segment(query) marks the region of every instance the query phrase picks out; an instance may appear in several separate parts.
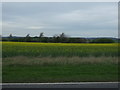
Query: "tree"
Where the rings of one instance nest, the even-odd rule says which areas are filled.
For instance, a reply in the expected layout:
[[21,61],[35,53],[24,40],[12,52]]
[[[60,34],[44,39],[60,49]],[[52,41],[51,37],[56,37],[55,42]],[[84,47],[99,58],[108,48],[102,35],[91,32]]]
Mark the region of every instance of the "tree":
[[0,35],[0,41],[2,41],[2,35]]
[[56,34],[53,36],[53,42],[57,43],[60,42],[60,36]]
[[28,34],[27,33],[26,38],[30,37],[30,34]]
[[100,38],[92,40],[92,43],[114,43],[115,41],[109,38]]
[[60,38],[64,38],[65,36],[65,34],[63,32],[61,35],[60,33]]
[[11,33],[8,38],[8,41],[12,41],[12,37],[13,37]]
[[43,34],[45,33],[41,32],[39,36],[39,41],[41,42],[42,41],[42,37],[45,36]]
[[68,39],[64,33],[57,35],[56,33],[53,37],[53,42],[57,43],[61,43],[68,42]]
[[43,37],[44,35],[43,34],[45,33],[41,32],[39,36],[39,38]]
[[12,34],[11,35],[10,33],[9,38],[12,38]]
[[68,42],[67,35],[66,37],[65,33],[63,33],[59,35],[60,39],[60,42]]
[[25,38],[26,43],[27,42],[30,42],[31,40],[30,34],[27,34]]

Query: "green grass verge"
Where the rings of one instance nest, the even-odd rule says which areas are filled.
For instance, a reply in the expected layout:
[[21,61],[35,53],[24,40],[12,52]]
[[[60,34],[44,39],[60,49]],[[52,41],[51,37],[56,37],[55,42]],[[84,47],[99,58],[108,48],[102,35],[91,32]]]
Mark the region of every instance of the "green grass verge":
[[3,77],[3,83],[24,83],[22,82],[31,83],[50,82],[71,82],[94,81],[117,81],[118,79],[118,61],[117,57],[83,57],[85,58],[75,57],[70,58],[66,57],[59,57],[55,58],[51,57],[46,57],[42,58],[36,57],[28,58],[30,57],[18,56],[20,57],[15,57],[3,58]]
[[118,79],[118,68],[117,64],[80,64],[78,65],[49,65],[45,66],[35,65],[12,65],[4,66],[3,69],[3,83],[24,83],[32,83],[49,82],[71,82],[92,81],[117,81]]

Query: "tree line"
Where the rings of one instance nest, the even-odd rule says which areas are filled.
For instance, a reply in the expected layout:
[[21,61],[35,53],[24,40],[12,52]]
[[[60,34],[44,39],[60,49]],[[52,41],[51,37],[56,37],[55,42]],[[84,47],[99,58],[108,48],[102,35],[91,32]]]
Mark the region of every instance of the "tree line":
[[85,38],[69,37],[66,37],[68,36],[64,33],[58,34],[60,35],[55,35],[52,37],[45,37],[43,32],[41,32],[39,36],[31,37],[30,34],[27,34],[26,37],[15,37],[11,34],[7,37],[6,38],[2,38],[2,41],[8,41],[23,42],[36,42],[51,43],[114,43],[115,41],[109,38],[102,38],[92,39],[94,40]]

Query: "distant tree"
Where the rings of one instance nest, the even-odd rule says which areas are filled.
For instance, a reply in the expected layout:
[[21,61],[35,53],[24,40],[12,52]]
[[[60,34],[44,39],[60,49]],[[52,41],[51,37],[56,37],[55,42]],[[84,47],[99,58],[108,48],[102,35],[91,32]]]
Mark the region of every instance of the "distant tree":
[[43,37],[44,35],[43,34],[45,33],[41,32],[39,36],[39,38]]
[[27,42],[30,42],[31,40],[30,34],[27,34],[25,38],[26,43]]
[[41,32],[39,36],[39,42],[43,41],[42,40],[43,35],[44,36],[43,34],[45,33]]
[[38,38],[38,36],[34,36],[34,38]]
[[13,37],[11,33],[9,36],[9,38],[12,38]]
[[53,36],[53,42],[56,43],[60,42],[60,36],[56,34]]
[[63,33],[59,35],[60,39],[60,42],[68,42],[67,34],[66,36],[65,33]]
[[27,33],[26,38],[30,37],[30,34],[28,34]]
[[61,35],[60,33],[60,38],[62,38],[66,37],[66,36],[63,32]]
[[8,37],[8,41],[12,41],[12,37],[13,37],[11,33]]
[[118,39],[117,42],[120,43],[120,39]]
[[2,35],[0,35],[0,41],[2,41]]
[[48,43],[49,39],[48,41],[48,37],[42,37],[42,41],[40,42],[43,42]]
[[84,38],[80,38],[79,41],[81,43],[88,43],[88,40]]
[[92,40],[92,43],[114,43],[115,41],[109,38],[100,38]]
[[87,39],[83,38],[69,38],[68,44],[69,43],[87,43]]

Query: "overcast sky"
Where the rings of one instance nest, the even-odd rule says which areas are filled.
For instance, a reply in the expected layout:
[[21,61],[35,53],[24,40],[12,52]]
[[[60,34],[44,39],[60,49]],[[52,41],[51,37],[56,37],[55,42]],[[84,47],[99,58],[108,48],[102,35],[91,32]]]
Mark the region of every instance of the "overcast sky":
[[3,28],[2,32],[3,36],[9,36],[7,35],[12,34],[15,36],[25,36],[28,34],[30,34],[32,36],[39,36],[40,31],[41,32],[44,32],[44,35],[47,36],[52,36],[56,34],[59,34],[63,32],[67,35],[73,37],[118,37],[118,24],[117,26],[118,18],[118,3],[116,2],[97,2],[99,3],[91,2],[74,2],[76,3],[70,2],[60,2],[56,3],[52,2],[45,2],[47,3],[41,2],[34,2],[36,3],[30,2],[32,3],[26,2],[28,3],[23,2],[19,3],[12,2],[10,3],[3,3],[2,6],[2,20],[3,18],[2,24]]

